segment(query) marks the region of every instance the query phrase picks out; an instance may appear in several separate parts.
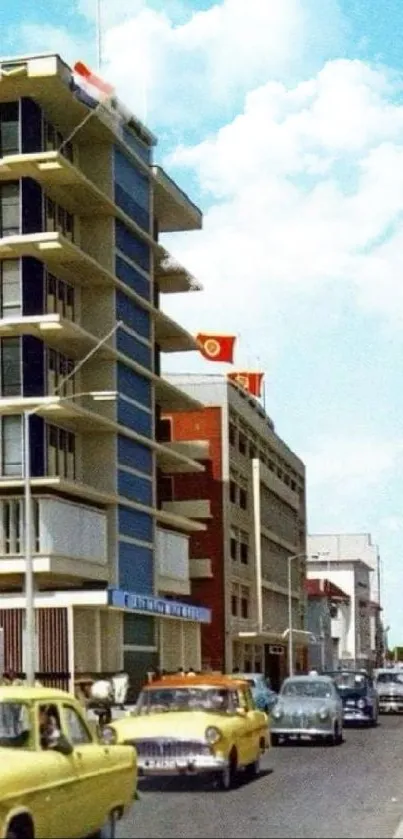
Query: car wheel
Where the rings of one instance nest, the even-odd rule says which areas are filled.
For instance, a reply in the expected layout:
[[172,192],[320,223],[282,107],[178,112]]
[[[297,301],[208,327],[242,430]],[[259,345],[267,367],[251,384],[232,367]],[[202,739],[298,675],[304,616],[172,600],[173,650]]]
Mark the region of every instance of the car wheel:
[[90,839],[116,839],[116,831],[117,819],[115,814],[111,813],[103,826],[100,831],[93,835]]
[[225,769],[221,771],[218,778],[219,786],[222,791],[227,791],[231,789],[234,785],[237,771],[237,757],[236,752],[232,752],[230,756],[229,762]]
[[371,727],[376,727],[378,723],[378,712],[376,708],[373,708],[372,714],[369,723]]
[[333,746],[337,745],[341,742],[340,739],[340,730],[339,723],[336,721],[334,725],[333,733],[327,736],[326,740],[328,744]]
[[253,778],[259,777],[261,770],[260,752],[259,754],[255,761],[248,765],[247,768],[248,774]]

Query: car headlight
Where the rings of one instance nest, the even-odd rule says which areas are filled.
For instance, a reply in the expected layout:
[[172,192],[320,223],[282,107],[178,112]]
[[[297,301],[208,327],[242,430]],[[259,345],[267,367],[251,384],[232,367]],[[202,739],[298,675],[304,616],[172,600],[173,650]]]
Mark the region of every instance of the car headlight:
[[281,708],[276,706],[275,706],[272,711],[272,714],[273,718],[278,720],[281,718],[282,714],[283,713]]
[[116,731],[112,728],[107,726],[102,729],[101,735],[101,742],[107,745],[113,745],[117,743],[117,736]]
[[329,710],[325,707],[324,707],[319,710],[318,715],[321,720],[325,720],[329,715]]
[[217,743],[221,739],[222,735],[221,731],[217,727],[213,726],[208,726],[205,732],[205,738],[208,744],[213,745]]
[[365,708],[366,704],[365,700],[363,699],[359,699],[357,702],[357,706],[362,709]]

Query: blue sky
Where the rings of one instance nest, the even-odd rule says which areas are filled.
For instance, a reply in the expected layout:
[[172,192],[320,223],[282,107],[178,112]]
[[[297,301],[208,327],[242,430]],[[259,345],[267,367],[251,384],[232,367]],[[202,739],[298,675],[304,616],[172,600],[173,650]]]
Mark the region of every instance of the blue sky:
[[[403,643],[402,491],[403,487],[403,54],[402,46],[403,8],[401,0],[275,0],[185,0],[131,0],[103,0],[103,74],[115,83],[122,98],[159,134],[157,156],[205,211],[204,232],[167,238],[167,244],[203,282],[205,292],[167,301],[167,310],[194,331],[223,331],[238,334],[236,365],[256,365],[266,372],[266,405],[280,433],[307,463],[310,532],[370,532],[380,548],[383,565],[383,591],[386,622],[391,625],[390,641]],[[95,63],[94,0],[20,2],[3,9],[0,33],[3,54],[58,49],[69,61],[79,58]],[[167,370],[222,373],[225,370],[191,355],[168,359]]]

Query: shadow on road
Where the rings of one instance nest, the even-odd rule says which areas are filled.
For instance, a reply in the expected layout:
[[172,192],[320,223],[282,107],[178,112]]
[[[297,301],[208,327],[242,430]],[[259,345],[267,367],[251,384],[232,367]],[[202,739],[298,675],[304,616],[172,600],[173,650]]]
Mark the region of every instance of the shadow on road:
[[[213,778],[203,777],[205,778],[186,776],[181,777],[157,778],[145,778],[139,779],[139,793],[150,791],[164,793],[186,793],[198,791],[206,791],[210,792],[218,787],[217,781]],[[257,777],[251,778],[247,772],[240,772],[237,779],[234,789],[258,782],[273,772],[271,768],[261,770]]]

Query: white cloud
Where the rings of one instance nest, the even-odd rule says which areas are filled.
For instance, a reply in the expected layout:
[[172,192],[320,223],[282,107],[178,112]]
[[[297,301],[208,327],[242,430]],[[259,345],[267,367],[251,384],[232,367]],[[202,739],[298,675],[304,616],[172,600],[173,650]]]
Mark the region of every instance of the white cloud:
[[[201,311],[210,314],[214,300],[224,311],[224,328],[228,329],[230,319],[245,326],[263,323],[274,302],[289,305],[289,291],[309,293],[336,284],[352,289],[364,307],[382,307],[385,313],[403,317],[403,288],[401,281],[403,262],[403,164],[403,106],[394,102],[394,82],[384,70],[373,70],[360,61],[329,61],[316,77],[292,87],[270,82],[246,96],[244,112],[195,147],[178,146],[165,163],[196,176],[208,204],[203,233],[190,237],[186,235],[172,240],[172,247],[208,289],[200,303]],[[170,301],[171,312],[182,314],[182,301]],[[224,305],[231,295],[231,309]],[[388,295],[382,295],[382,283]]]
[[344,434],[338,437],[324,435],[318,438],[310,451],[306,452],[304,458],[307,468],[311,488],[327,487],[330,495],[335,491],[348,494],[352,487],[360,486],[365,494],[369,488],[373,493],[373,487],[378,485],[386,475],[393,473],[403,456],[403,440],[385,441],[372,436],[363,436],[362,429],[358,428],[351,431],[348,435]]
[[[164,4],[160,10],[140,3],[135,6],[135,14],[121,24],[113,26],[105,34],[106,73],[117,85],[122,96],[133,109],[142,111],[146,97],[147,111],[154,124],[168,124],[183,127],[183,121],[187,126],[220,109],[230,115],[233,101],[241,101],[244,93],[271,76],[279,78],[295,67],[308,50],[308,30],[315,14],[313,0],[247,0],[220,0],[206,10],[193,12],[188,20],[176,22],[170,14],[170,6]],[[323,29],[330,32],[331,21],[335,24],[332,30],[337,31],[337,8],[332,0],[322,0],[323,24],[320,35],[311,27],[309,49],[311,54],[322,48]]]

